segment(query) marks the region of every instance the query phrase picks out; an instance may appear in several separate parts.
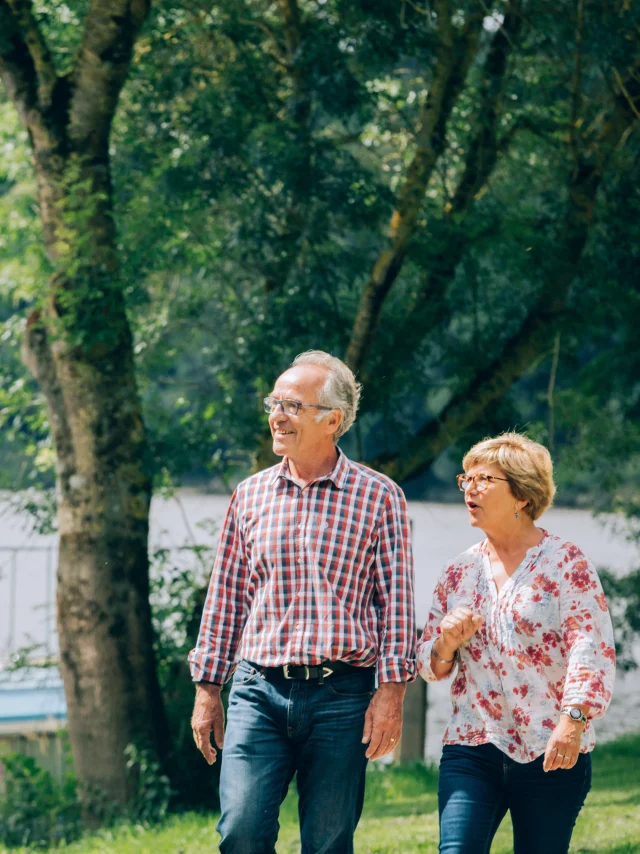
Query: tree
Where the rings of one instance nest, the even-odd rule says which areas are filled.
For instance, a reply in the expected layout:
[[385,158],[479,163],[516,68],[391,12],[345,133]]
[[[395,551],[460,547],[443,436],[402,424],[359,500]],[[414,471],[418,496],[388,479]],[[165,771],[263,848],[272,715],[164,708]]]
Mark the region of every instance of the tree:
[[[109,142],[114,113],[131,63],[134,45],[149,10],[147,0],[91,0],[87,8],[74,62],[66,69],[48,48],[46,29],[29,0],[0,0],[0,69],[5,88],[29,136],[38,191],[39,214],[51,272],[26,323],[23,356],[44,396],[57,459],[57,512],[59,539],[57,601],[60,662],[68,708],[68,723],[76,771],[89,805],[96,791],[108,802],[128,803],[136,784],[126,773],[125,747],[134,742],[163,756],[167,749],[167,733],[153,655],[149,597],[147,543],[151,480],[146,455],[146,438],[134,369],[132,337],[125,306],[126,289],[120,274],[114,215]],[[71,12],[78,23],[82,5]]]

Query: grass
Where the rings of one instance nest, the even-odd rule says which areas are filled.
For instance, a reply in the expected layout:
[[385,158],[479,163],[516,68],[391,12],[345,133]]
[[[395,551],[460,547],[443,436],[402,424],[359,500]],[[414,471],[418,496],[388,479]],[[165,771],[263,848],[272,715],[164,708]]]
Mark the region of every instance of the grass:
[[[409,768],[372,768],[368,778],[366,803],[356,838],[356,851],[360,854],[411,854],[421,852],[437,852],[438,831],[437,810],[437,771],[432,768],[419,765]],[[581,813],[573,837],[571,854],[625,854],[640,853],[640,734],[598,746],[593,755],[593,788]],[[171,817],[162,826],[150,828],[126,825],[91,836],[64,849],[68,854],[209,854],[217,849],[218,836],[215,830],[215,816],[192,814]],[[299,850],[296,795],[292,790],[283,805],[278,854],[297,854]],[[507,817],[499,830],[492,848],[492,854],[506,854],[512,850],[510,822]],[[13,854],[25,849],[13,849]]]

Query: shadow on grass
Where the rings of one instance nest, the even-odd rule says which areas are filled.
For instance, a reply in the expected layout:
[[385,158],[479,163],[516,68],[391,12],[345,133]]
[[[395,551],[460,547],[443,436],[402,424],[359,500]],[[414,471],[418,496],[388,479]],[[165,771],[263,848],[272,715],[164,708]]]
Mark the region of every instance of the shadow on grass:
[[[630,843],[614,847],[608,847],[606,850],[606,854],[639,854],[640,850],[640,843]],[[579,847],[575,849],[575,854],[602,854],[603,850],[602,848]]]

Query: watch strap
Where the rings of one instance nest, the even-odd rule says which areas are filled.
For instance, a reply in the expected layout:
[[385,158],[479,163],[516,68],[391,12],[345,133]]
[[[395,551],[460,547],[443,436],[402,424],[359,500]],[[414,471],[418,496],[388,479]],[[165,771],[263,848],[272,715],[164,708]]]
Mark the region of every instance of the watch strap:
[[[560,713],[569,716],[573,720],[577,722],[580,721],[584,725],[586,725],[588,721],[588,718],[580,708],[573,706],[565,706],[561,708]],[[575,713],[578,712],[579,716]]]

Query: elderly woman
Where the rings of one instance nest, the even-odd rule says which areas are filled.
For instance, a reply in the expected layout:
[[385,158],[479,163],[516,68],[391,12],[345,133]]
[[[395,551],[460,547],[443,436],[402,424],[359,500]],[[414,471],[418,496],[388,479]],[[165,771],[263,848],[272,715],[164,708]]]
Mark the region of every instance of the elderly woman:
[[591,784],[590,754],[596,740],[592,720],[604,714],[611,698],[615,668],[613,632],[607,605],[596,571],[578,546],[533,524],[551,504],[555,490],[549,451],[521,435],[510,433],[476,444],[463,459],[464,474],[457,476],[472,526],[483,530],[487,538],[454,559],[445,569],[436,587],[433,605],[419,645],[418,670],[428,682],[455,676],[451,686],[453,711],[444,739],[439,782],[440,852],[482,854],[489,851],[494,834],[507,810],[511,813],[515,854],[567,854],[573,827]]

